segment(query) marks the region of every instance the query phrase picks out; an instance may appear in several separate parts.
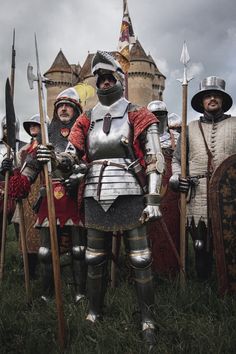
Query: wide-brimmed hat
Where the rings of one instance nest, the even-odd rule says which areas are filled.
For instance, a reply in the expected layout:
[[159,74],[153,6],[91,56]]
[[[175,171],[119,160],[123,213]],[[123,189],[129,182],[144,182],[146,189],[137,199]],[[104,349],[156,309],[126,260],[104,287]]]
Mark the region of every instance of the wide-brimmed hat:
[[204,111],[203,105],[202,102],[203,98],[207,93],[214,92],[220,93],[223,99],[222,106],[222,108],[224,112],[228,111],[232,105],[233,102],[231,96],[227,93],[225,91],[225,81],[222,79],[218,77],[214,76],[209,76],[201,81],[199,88],[199,92],[196,93],[193,97],[191,101],[192,108],[198,112],[203,113]]

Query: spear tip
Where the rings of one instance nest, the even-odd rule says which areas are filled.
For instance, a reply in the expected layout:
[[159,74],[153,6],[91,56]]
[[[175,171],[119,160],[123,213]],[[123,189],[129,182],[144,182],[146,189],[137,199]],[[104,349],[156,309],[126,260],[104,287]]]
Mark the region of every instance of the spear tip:
[[183,63],[183,65],[187,65],[187,64],[190,60],[190,58],[187,47],[186,41],[184,41],[181,55],[180,60],[181,63]]

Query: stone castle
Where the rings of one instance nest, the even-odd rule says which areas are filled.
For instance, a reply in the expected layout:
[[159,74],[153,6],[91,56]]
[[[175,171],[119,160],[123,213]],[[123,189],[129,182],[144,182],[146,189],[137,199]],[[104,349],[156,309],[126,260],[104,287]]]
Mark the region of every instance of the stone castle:
[[[166,77],[159,71],[155,62],[151,56],[146,54],[138,39],[130,51],[130,66],[128,74],[128,99],[133,103],[145,106],[152,100],[162,100],[165,87],[165,81]],[[53,115],[54,103],[57,96],[60,92],[67,88],[75,85],[80,82],[84,82],[91,85],[95,88],[95,79],[91,72],[91,62],[94,55],[89,53],[82,67],[79,65],[69,64],[61,49],[50,68],[44,75],[49,80],[46,84],[47,94],[47,114],[51,119]],[[88,109],[94,106],[97,101],[96,95],[87,101],[85,109]]]

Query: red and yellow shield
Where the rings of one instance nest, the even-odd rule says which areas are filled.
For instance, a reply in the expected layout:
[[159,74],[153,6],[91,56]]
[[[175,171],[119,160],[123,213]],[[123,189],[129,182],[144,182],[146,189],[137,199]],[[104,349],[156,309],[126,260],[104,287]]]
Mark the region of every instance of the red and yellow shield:
[[58,200],[62,198],[65,194],[65,190],[63,186],[62,185],[58,185],[54,187],[54,197]]
[[68,128],[61,128],[61,132],[60,130],[62,136],[64,137],[68,137],[70,132],[70,129]]

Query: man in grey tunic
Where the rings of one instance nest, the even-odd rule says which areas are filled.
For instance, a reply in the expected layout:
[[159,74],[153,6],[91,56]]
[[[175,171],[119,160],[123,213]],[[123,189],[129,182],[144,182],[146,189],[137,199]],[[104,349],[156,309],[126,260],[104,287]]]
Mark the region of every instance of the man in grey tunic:
[[226,158],[236,152],[236,119],[224,113],[229,110],[232,105],[232,99],[230,95],[225,92],[225,81],[219,77],[211,76],[204,79],[200,84],[200,90],[193,97],[191,103],[193,109],[202,114],[198,120],[191,121],[188,125],[187,130],[187,173],[188,177],[186,179],[180,178],[181,164],[181,156],[180,149],[181,135],[178,141],[172,164],[173,175],[169,181],[173,189],[188,193],[187,216],[187,225],[193,240],[195,255],[195,259],[196,271],[199,278],[204,280],[210,276],[212,268],[212,238],[209,214],[209,199],[208,188],[210,179],[213,172]]

